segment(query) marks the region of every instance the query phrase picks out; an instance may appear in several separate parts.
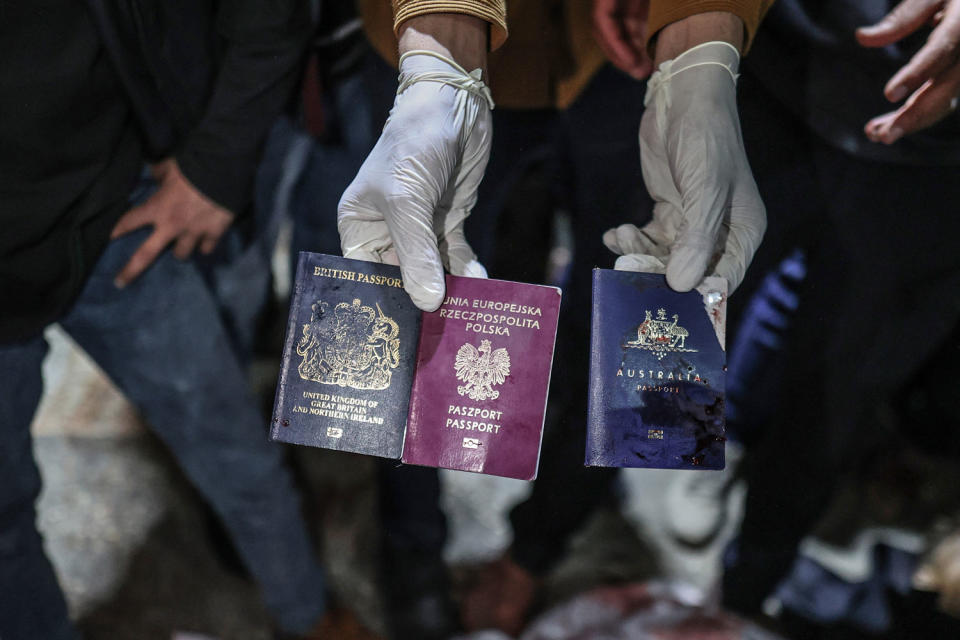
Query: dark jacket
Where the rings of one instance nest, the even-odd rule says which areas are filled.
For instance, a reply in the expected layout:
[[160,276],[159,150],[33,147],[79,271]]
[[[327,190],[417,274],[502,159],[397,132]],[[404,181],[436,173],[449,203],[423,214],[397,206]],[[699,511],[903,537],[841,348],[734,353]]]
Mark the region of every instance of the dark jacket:
[[265,133],[288,100],[295,85],[299,64],[312,30],[307,1],[303,0],[86,0],[97,20],[101,36],[125,89],[142,131],[147,155],[155,159],[174,154],[184,175],[205,195],[236,214],[241,214],[250,202],[252,179]]
[[239,215],[249,206],[260,147],[268,130],[297,84],[299,64],[312,30],[307,0],[85,0],[20,0],[4,5],[0,22],[0,162],[0,343],[30,337],[61,315],[77,296],[109,239],[110,230],[129,205],[128,200],[144,162],[174,155],[189,181],[213,201]]

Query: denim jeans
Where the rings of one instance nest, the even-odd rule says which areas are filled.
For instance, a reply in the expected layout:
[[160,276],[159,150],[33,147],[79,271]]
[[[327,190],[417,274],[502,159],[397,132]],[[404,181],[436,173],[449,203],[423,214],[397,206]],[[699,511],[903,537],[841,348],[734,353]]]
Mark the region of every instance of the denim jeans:
[[[182,469],[222,519],[249,571],[257,579],[265,602],[280,629],[291,632],[306,632],[324,611],[324,577],[310,544],[292,478],[282,461],[282,448],[267,442],[266,427],[246,383],[244,373],[223,324],[214,298],[197,266],[165,252],[141,277],[120,291],[112,280],[149,233],[145,229],[110,242],[78,299],[59,324],[90,355],[143,414],[158,437],[169,447]],[[34,505],[42,485],[32,453],[29,427],[42,391],[41,366],[47,347],[42,335],[24,342],[0,346],[0,371],[4,383],[0,401],[0,636],[4,640],[75,639],[56,578],[42,548]]]

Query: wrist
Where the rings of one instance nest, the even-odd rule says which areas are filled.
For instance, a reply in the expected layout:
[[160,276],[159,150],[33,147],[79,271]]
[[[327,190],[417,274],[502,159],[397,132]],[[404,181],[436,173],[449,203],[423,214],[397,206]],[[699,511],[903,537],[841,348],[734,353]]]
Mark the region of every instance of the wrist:
[[436,52],[453,60],[468,71],[480,68],[486,77],[488,38],[488,23],[480,18],[463,14],[439,13],[414,17],[404,22],[399,29],[399,51],[400,55],[412,50],[424,50]]
[[727,42],[737,48],[737,52],[742,52],[744,37],[744,25],[740,18],[730,12],[707,12],[693,15],[668,25],[659,32],[656,37],[654,68],[658,68],[662,62],[675,58],[686,51],[698,45],[713,41]]

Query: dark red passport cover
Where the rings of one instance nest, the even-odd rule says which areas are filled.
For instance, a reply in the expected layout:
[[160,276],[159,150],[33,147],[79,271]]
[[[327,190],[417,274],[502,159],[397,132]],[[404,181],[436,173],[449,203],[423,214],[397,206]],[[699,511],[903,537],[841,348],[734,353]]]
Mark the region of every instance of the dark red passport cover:
[[446,468],[528,480],[536,478],[561,295],[559,288],[504,281],[447,276],[445,301],[438,311],[423,314],[402,459],[404,463]]

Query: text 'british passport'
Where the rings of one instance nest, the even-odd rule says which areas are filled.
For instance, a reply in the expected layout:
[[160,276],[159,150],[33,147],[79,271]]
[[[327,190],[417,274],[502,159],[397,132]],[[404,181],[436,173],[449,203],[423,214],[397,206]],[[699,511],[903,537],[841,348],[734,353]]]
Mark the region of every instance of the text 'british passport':
[[503,281],[446,276],[446,296],[441,308],[431,314],[419,311],[404,292],[399,267],[305,252],[300,254],[271,429],[273,440],[398,459],[407,463],[527,479],[536,477],[561,294],[558,288]]
[[422,313],[404,291],[399,267],[312,253],[300,253],[270,434],[273,440],[391,458],[400,458]]
[[446,276],[446,299],[437,311],[423,314],[403,458],[403,462],[530,480],[536,478],[560,303],[559,288],[495,280]]
[[593,302],[588,429],[585,463],[590,466],[684,469],[722,469],[724,465],[725,424],[724,416],[726,280],[711,277],[695,290],[679,294],[668,287],[664,275],[597,269],[593,273]]

